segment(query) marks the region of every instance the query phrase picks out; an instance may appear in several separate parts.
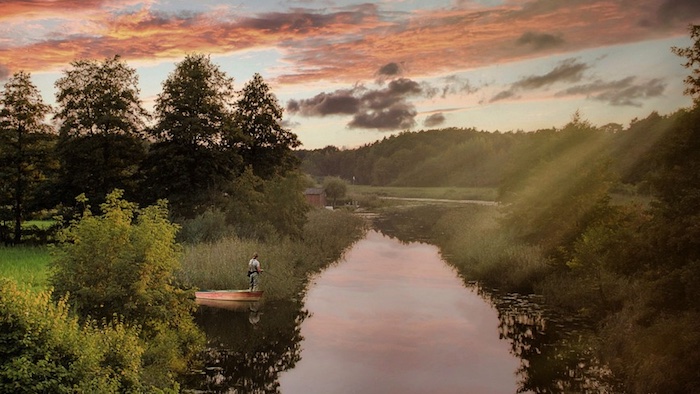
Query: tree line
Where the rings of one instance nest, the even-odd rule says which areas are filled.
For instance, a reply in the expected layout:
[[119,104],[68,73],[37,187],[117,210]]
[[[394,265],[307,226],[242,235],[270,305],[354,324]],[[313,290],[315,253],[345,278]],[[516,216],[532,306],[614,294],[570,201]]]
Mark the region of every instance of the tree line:
[[[258,222],[283,233],[298,233],[303,223],[303,197],[300,192],[303,184],[292,149],[300,145],[296,135],[282,126],[282,108],[262,76],[256,73],[239,91],[234,89],[233,81],[205,54],[192,54],[185,57],[163,83],[152,114],[145,110],[140,97],[137,72],[118,56],[101,60],[75,60],[56,82],[56,108],[46,105],[28,72],[20,71],[11,76],[0,94],[0,235],[4,242],[21,243],[23,221],[39,212],[58,212],[70,217],[83,209],[85,200],[96,207],[105,201],[105,196],[115,189],[123,190],[126,199],[146,205],[167,198],[172,216],[182,220],[194,218],[213,208],[227,213],[227,220],[241,231],[256,232],[244,221],[256,217]],[[278,210],[269,208],[283,202],[273,200],[266,191],[282,190],[286,202],[302,214],[272,217]]]
[[405,132],[353,149],[340,149],[334,146],[328,146],[321,149],[294,151],[301,161],[303,171],[315,177],[338,177],[357,184],[381,186],[436,187],[482,187],[501,188],[522,178],[521,172],[585,139],[596,145],[595,153],[599,159],[609,160],[611,170],[615,172],[621,184],[638,187],[640,192],[648,192],[648,178],[653,172],[652,147],[685,111],[681,110],[669,115],[660,115],[656,110],[643,119],[633,119],[627,127],[619,124],[609,124],[597,127],[584,120],[580,113],[575,113],[569,123],[561,128],[542,129],[529,132],[490,132],[467,128],[432,129],[415,132]]

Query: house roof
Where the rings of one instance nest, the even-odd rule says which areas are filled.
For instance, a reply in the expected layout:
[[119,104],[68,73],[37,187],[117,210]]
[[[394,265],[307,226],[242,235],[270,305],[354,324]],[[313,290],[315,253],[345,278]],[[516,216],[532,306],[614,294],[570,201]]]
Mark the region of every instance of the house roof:
[[307,188],[304,192],[305,195],[319,195],[324,194],[324,190],[321,188]]

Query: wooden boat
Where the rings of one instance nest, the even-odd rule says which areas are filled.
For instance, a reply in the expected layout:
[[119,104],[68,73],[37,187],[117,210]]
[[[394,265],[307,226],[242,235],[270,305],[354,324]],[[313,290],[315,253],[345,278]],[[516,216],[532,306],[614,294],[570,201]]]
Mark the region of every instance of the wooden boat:
[[195,292],[196,299],[201,300],[233,301],[259,301],[263,295],[263,291],[237,290],[204,290]]

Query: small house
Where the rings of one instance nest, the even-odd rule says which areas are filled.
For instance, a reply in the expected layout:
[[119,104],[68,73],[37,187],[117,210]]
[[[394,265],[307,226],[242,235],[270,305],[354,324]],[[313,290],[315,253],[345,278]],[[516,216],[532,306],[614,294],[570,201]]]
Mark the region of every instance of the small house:
[[325,191],[321,188],[307,188],[304,192],[307,202],[311,205],[315,207],[326,207],[326,196]]

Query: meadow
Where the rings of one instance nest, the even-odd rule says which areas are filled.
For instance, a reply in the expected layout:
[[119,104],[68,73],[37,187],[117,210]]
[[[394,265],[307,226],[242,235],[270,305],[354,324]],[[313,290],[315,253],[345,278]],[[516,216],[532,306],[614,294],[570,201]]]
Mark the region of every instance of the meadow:
[[494,201],[497,197],[497,192],[496,188],[480,187],[401,187],[379,186],[355,185],[348,185],[348,189],[347,193],[350,198],[355,197],[377,196],[382,197],[419,198],[447,199],[456,200],[475,200]]
[[46,289],[48,285],[49,267],[49,263],[51,259],[49,247],[45,246],[20,246],[18,247],[0,247],[0,277],[12,278],[23,288],[38,292]]

